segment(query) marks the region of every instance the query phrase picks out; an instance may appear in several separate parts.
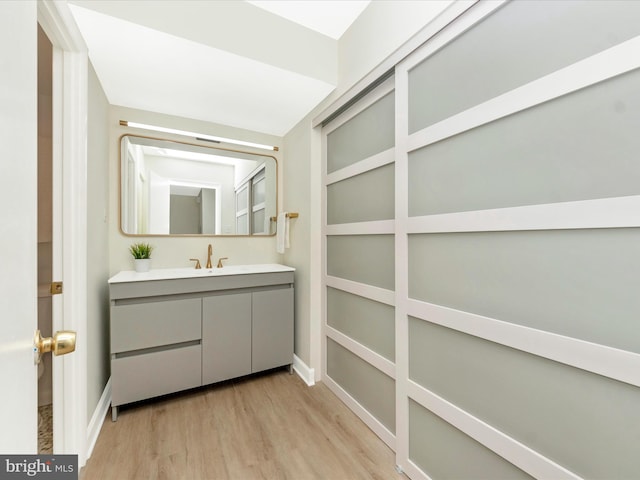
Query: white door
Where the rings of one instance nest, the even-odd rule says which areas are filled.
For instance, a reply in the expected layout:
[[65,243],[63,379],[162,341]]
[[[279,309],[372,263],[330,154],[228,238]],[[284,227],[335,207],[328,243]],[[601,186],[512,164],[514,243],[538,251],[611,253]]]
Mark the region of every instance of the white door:
[[4,428],[0,439],[0,452],[7,454],[14,453],[35,454],[37,449],[37,370],[33,358],[33,338],[37,323],[37,88],[36,68],[37,42],[36,2],[4,1],[0,4],[0,111],[0,318],[2,329],[0,336],[0,383],[3,387],[0,403],[0,424]]

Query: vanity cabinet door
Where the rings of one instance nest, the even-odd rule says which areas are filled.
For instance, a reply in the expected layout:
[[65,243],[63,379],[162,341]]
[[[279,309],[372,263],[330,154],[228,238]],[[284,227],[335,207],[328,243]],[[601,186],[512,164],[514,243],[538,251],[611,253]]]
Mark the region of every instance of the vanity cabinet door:
[[251,293],[234,294],[203,297],[202,324],[202,384],[208,384],[246,375],[251,372]]
[[252,335],[252,372],[257,372],[293,363],[294,328],[293,287],[253,292],[252,297],[253,312]]

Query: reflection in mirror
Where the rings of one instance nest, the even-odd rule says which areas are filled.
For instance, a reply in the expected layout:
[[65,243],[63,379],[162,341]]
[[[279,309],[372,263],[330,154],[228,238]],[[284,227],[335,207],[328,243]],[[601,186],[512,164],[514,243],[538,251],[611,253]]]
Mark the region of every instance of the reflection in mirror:
[[124,234],[135,235],[267,235],[275,233],[275,227],[270,220],[277,212],[277,178],[276,159],[270,156],[140,136],[124,135],[121,139],[121,213],[121,228]]

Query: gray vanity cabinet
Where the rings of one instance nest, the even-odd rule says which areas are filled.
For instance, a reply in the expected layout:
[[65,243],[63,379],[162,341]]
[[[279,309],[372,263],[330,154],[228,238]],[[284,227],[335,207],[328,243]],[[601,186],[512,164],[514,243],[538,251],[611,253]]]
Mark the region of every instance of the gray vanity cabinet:
[[293,288],[282,288],[266,291],[253,292],[252,297],[252,308],[253,312],[252,331],[251,366],[253,373],[290,363],[293,353],[292,348],[294,340],[293,322]]
[[248,274],[208,275],[171,278],[174,271],[164,274],[160,271],[135,275],[131,272],[122,272],[109,280],[111,311],[111,355],[112,419],[117,420],[117,406],[238,377],[273,368],[293,364],[294,270],[289,267],[273,265],[268,267],[274,271]]
[[203,298],[202,309],[202,378],[203,384],[213,383],[249,374],[251,373],[252,315],[251,293],[238,293],[212,296]]

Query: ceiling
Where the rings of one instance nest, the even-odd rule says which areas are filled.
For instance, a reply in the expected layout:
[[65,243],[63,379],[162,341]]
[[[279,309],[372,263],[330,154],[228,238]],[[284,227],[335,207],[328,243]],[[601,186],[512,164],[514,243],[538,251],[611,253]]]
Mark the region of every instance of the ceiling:
[[264,0],[252,1],[248,0],[249,3],[256,6],[337,40],[341,36],[368,5],[371,1],[319,0],[304,0],[300,1],[284,0]]
[[320,1],[166,0],[69,0],[69,5],[88,47],[90,59],[110,104],[218,123],[282,137],[335,88],[338,76],[337,67],[338,40],[371,1],[324,0]]

